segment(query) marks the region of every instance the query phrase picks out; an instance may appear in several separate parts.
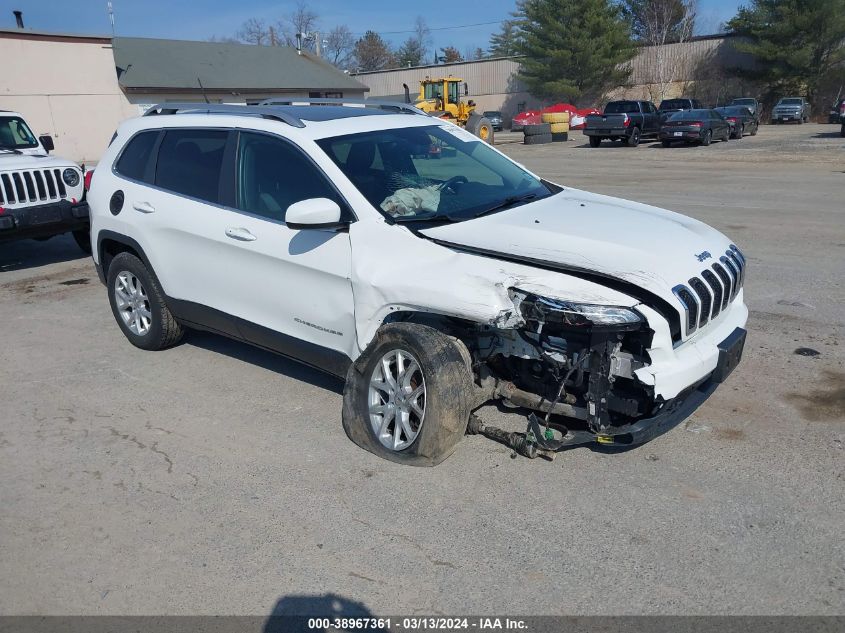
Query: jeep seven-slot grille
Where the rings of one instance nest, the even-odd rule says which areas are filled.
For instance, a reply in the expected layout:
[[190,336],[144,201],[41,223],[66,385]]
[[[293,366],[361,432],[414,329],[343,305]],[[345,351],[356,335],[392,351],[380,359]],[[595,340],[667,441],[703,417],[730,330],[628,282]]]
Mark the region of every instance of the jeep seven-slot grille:
[[729,249],[709,268],[703,269],[699,276],[693,277],[685,284],[680,284],[673,288],[673,292],[684,307],[686,331],[687,336],[717,317],[733,301],[744,284],[746,264],[745,258],[735,245],[730,245]]
[[36,204],[53,202],[67,197],[67,192],[60,168],[52,169],[26,170],[0,173],[0,205],[11,205],[32,203]]

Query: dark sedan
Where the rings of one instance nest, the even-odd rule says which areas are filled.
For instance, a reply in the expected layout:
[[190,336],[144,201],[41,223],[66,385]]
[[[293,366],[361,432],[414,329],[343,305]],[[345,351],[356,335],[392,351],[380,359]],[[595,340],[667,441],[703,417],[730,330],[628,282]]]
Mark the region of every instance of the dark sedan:
[[729,123],[721,114],[711,109],[696,109],[672,114],[661,126],[659,137],[664,147],[668,147],[674,142],[697,143],[705,146],[710,145],[712,140],[721,140],[728,141],[731,134],[731,127]]
[[502,131],[503,127],[503,114],[499,111],[484,111],[484,117],[488,118],[490,122],[493,127],[494,131]]
[[715,108],[729,123],[732,129],[731,137],[737,139],[741,139],[745,134],[756,135],[758,131],[758,120],[748,107],[742,106],[727,106]]

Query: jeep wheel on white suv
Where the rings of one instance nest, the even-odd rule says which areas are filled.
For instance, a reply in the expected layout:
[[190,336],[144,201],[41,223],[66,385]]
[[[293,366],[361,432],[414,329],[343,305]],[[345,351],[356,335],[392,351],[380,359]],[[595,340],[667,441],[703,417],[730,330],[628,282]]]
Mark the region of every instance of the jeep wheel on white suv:
[[[473,420],[472,428],[528,454],[591,442],[627,446],[642,443],[678,424],[707,399],[739,362],[745,338],[745,256],[725,236],[698,221],[665,210],[564,187],[543,180],[459,127],[424,115],[409,106],[368,102],[345,105],[244,106],[165,104],[121,125],[94,175],[89,195],[95,262],[119,326],[133,345],[154,351],[178,343],[185,328],[207,329],[288,356],[346,379],[341,423],[352,441],[387,460],[429,466],[446,459],[465,432],[474,408],[498,398],[529,413],[526,434],[507,433]],[[433,146],[441,159],[426,160]]]

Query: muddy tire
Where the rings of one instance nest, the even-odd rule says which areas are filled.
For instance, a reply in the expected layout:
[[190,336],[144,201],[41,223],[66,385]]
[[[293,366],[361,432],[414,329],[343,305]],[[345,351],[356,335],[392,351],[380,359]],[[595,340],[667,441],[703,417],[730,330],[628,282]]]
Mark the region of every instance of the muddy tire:
[[492,124],[488,118],[473,113],[468,119],[465,127],[470,133],[491,145],[494,143],[494,129]]
[[115,320],[127,339],[138,348],[150,351],[162,350],[172,346],[179,342],[184,336],[184,331],[181,325],[176,321],[165,302],[164,295],[156,278],[137,257],[124,251],[113,258],[107,272],[107,287],[109,300]]
[[92,250],[90,232],[89,228],[72,231],[72,235],[76,243],[81,250],[87,254],[91,254]]
[[[365,352],[349,369],[343,396],[342,423],[347,436],[359,446],[382,458],[401,464],[416,466],[435,466],[449,456],[465,433],[472,405],[473,384],[467,360],[456,341],[434,328],[412,323],[395,323],[383,326]],[[391,380],[402,387],[400,395],[390,386]],[[421,389],[422,396],[416,394]],[[417,397],[409,404],[409,399]]]

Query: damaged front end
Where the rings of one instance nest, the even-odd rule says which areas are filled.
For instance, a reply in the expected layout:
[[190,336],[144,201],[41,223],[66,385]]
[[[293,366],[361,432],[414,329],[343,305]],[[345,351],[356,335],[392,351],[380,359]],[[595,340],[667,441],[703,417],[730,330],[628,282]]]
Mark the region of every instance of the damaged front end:
[[[653,335],[644,316],[634,308],[576,303],[543,297],[512,288],[510,295],[521,323],[514,327],[482,326],[465,340],[472,354],[478,382],[488,396],[501,399],[511,405],[531,409],[543,416],[531,415],[526,437],[544,448],[554,449],[566,445],[596,442],[608,444],[637,442],[633,436],[627,437],[640,421],[656,415],[667,403],[655,396],[653,388],[640,382],[634,372],[650,364],[648,353]],[[470,425],[470,431],[483,432],[475,419]],[[552,415],[568,418],[564,422]]]

